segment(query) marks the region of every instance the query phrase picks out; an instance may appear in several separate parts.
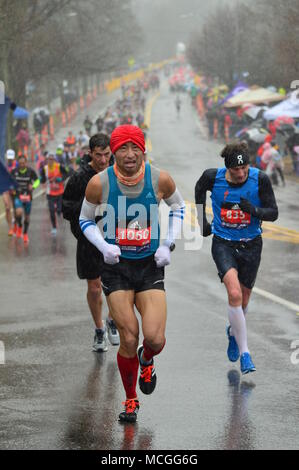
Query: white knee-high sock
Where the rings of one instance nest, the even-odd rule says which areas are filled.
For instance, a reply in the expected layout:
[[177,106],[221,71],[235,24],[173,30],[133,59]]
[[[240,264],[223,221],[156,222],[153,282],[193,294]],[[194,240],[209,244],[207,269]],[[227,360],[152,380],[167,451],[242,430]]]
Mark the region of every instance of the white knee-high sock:
[[243,308],[244,315],[246,315],[248,312],[249,308],[248,304],[245,308]]
[[245,352],[249,352],[247,342],[247,331],[245,317],[243,311],[242,306],[234,307],[229,304],[228,310],[228,314],[229,320],[231,327],[231,333],[235,338],[237,342],[239,349],[241,355]]

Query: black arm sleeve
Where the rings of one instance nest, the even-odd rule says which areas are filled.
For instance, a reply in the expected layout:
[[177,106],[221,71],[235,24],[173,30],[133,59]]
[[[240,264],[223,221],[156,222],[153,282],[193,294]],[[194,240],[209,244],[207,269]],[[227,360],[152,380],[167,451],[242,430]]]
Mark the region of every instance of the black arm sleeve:
[[81,207],[84,197],[84,191],[83,194],[80,190],[80,182],[75,173],[68,181],[65,188],[63,196],[63,217],[69,221],[79,213],[80,214]]
[[64,181],[66,180],[69,175],[69,174],[67,170],[64,165],[60,164],[60,168],[63,180]]
[[45,184],[46,183],[46,179],[45,170],[43,166],[40,170],[40,180],[42,184]]
[[36,173],[32,168],[30,172],[31,184],[32,184],[37,180],[39,179]]
[[206,191],[212,191],[215,181],[218,169],[209,169],[205,171],[197,182],[195,188],[195,202],[197,207],[198,215],[198,220],[200,220],[200,211],[199,211],[201,204],[203,207],[203,222],[204,228],[208,223],[206,216]]
[[257,217],[261,220],[274,222],[278,217],[278,209],[275,197],[271,183],[270,179],[264,172],[260,171],[259,176],[258,182],[259,188],[259,195],[262,205],[261,209],[260,207],[256,207]]
[[86,186],[78,175],[74,173],[70,178],[67,183],[63,196],[62,205],[62,212],[65,219],[70,221],[71,226],[71,230],[73,234],[77,239],[81,237],[82,233],[79,224],[79,217],[85,193]]

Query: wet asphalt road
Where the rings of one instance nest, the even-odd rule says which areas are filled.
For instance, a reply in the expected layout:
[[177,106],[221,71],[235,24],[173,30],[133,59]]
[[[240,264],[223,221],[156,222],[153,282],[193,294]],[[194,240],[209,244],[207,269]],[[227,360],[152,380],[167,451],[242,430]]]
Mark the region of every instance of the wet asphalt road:
[[[0,325],[0,340],[5,343],[6,365],[0,365],[0,449],[96,449],[100,450],[125,449],[298,449],[299,402],[298,397],[299,366],[291,363],[291,342],[299,338],[299,320],[294,310],[253,293],[248,316],[249,345],[258,371],[244,378],[239,374],[239,365],[229,363],[226,356],[226,294],[219,281],[210,253],[211,239],[205,239],[201,251],[185,251],[184,241],[179,241],[166,275],[168,306],[167,347],[156,360],[157,388],[152,396],[140,396],[141,404],[137,425],[121,425],[117,420],[124,397],[116,362],[117,347],[110,347],[107,353],[97,355],[91,352],[93,325],[85,300],[86,284],[77,279],[75,267],[75,242],[65,221],[60,220],[57,239],[51,238],[45,195],[34,200],[30,230],[30,244],[27,248],[19,241],[7,238],[5,220],[0,221],[1,302]],[[171,173],[186,200],[193,200],[194,185],[204,168],[222,165],[217,154],[222,145],[207,140],[187,97],[183,97],[181,116],[176,116],[173,96],[165,84],[153,107],[150,134],[155,164]],[[299,244],[265,238],[263,257],[256,287],[299,305],[298,280]],[[298,210],[299,188],[293,183],[286,188],[277,188],[277,198],[282,211],[276,225],[299,231]]]

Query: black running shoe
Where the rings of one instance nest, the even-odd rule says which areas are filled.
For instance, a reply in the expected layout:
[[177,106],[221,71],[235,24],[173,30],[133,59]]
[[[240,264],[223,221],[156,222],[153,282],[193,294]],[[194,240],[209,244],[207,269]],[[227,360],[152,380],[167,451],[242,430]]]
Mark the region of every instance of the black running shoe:
[[128,422],[132,423],[136,422],[137,418],[137,414],[139,410],[139,401],[136,399],[127,399],[126,401],[122,403],[125,407],[124,411],[119,414],[119,421],[124,422]]
[[139,385],[140,389],[143,393],[147,395],[151,394],[154,390],[156,386],[156,383],[157,379],[154,367],[154,363],[153,358],[150,363],[151,364],[146,365],[142,364],[141,359],[142,354],[144,349],[142,345],[139,347],[137,352],[140,365],[140,370]]

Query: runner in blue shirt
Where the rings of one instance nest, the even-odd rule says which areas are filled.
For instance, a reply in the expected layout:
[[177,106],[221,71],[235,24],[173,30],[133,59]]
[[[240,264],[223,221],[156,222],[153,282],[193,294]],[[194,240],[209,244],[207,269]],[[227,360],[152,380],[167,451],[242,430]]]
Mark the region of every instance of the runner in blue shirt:
[[[262,221],[275,221],[279,215],[271,183],[267,175],[258,169],[249,167],[248,147],[245,143],[233,143],[225,147],[221,154],[225,162],[224,168],[206,170],[197,182],[195,189],[195,199],[197,206],[199,223],[204,238],[213,233],[212,254],[219,276],[226,288],[228,296],[228,309],[229,325],[226,330],[229,342],[227,353],[230,361],[235,362],[240,358],[241,372],[245,374],[256,370],[251,358],[247,343],[247,333],[245,316],[248,310],[249,299],[255,282],[260,262],[262,249]],[[207,190],[211,192],[213,219],[211,225],[207,220],[205,211]]]

